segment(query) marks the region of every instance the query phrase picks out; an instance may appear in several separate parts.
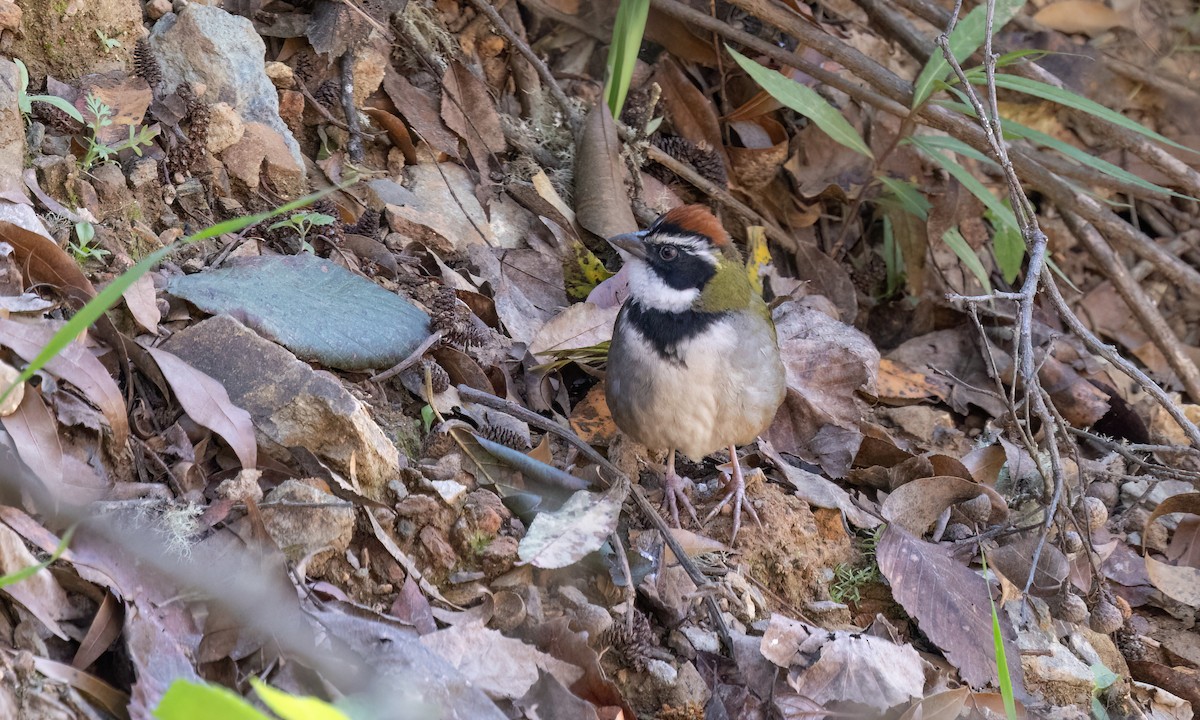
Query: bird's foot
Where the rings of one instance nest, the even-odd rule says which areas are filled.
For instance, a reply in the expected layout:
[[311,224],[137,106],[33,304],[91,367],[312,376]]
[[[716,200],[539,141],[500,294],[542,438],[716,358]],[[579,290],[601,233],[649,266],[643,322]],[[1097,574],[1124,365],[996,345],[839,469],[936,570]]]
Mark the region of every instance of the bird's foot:
[[679,506],[683,507],[696,525],[700,525],[696,511],[686,492],[694,483],[688,478],[678,475],[670,466],[663,476],[664,506],[669,511],[674,527],[681,527],[679,516]]
[[752,517],[757,525],[761,528],[762,524],[754,508],[746,496],[746,483],[738,461],[736,453],[733,453],[733,467],[729,482],[729,491],[718,504],[704,519],[703,524],[706,524],[727,505],[732,505],[733,522],[730,545],[733,545],[741,526],[741,516],[743,509]]

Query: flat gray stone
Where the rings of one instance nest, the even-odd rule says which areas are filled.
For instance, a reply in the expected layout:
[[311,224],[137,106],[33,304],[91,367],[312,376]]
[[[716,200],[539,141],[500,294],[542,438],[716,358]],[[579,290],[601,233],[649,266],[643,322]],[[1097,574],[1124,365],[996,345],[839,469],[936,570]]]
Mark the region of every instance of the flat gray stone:
[[388,482],[398,477],[401,462],[395,445],[369,415],[366,407],[346,390],[334,375],[314,369],[281,346],[264,339],[228,315],[218,315],[174,334],[162,347],[223,384],[233,403],[251,413],[260,446],[278,456],[286,457],[285,448],[300,446],[306,448],[348,479],[353,458],[355,475],[366,496],[382,499]]

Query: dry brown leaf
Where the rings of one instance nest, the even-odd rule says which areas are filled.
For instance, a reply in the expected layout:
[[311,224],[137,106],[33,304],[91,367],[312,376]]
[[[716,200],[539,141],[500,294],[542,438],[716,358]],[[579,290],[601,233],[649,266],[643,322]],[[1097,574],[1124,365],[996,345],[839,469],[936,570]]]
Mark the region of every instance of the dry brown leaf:
[[[879,569],[891,584],[893,595],[909,615],[916,619],[925,635],[944,652],[947,659],[958,668],[964,681],[975,688],[999,683],[993,643],[990,596],[990,588],[983,578],[965,565],[954,559],[944,547],[921,541],[895,523],[887,527],[877,547]],[[1014,689],[1018,695],[1024,693],[1019,651],[1013,644],[1011,627],[1002,618],[1001,627]]]
[[417,136],[434,150],[454,158],[460,158],[458,137],[443,124],[438,98],[414,86],[402,75],[393,69],[390,64],[385,70],[383,86],[386,93]]
[[8,433],[21,459],[40,480],[45,483],[54,495],[61,497],[63,477],[63,450],[58,433],[58,425],[39,391],[33,390],[26,393],[17,411],[3,418],[0,422]]
[[414,165],[420,161],[407,127],[399,118],[383,109],[371,107],[366,107],[363,111],[374,120],[384,129],[393,145],[400,150],[407,164]]
[[881,513],[888,521],[904,527],[915,535],[920,536],[929,531],[947,507],[987,494],[991,504],[991,515],[988,522],[997,522],[1007,516],[1008,508],[1002,496],[990,487],[954,476],[935,476],[913,480],[895,489],[883,503]]
[[617,429],[605,400],[603,383],[592,387],[582,400],[573,407],[570,419],[571,428],[580,438],[593,445],[608,446],[615,438]]
[[781,124],[767,116],[751,121],[740,121],[729,124],[742,143],[741,147],[729,146],[725,149],[729,158],[733,177],[742,188],[751,191],[760,189],[775,179],[787,158],[789,141],[787,133]]
[[915,703],[901,716],[900,720],[956,720],[965,706],[971,692],[969,688],[962,687],[942,692],[922,699]]
[[121,634],[124,621],[124,605],[110,592],[105,592],[103,600],[71,663],[74,668],[84,670],[99,658]]
[[975,481],[990,487],[994,487],[1001,471],[1007,462],[1007,454],[1001,445],[994,444],[973,450],[962,458],[962,463],[968,470]]
[[6,221],[0,221],[0,239],[12,245],[15,250],[15,258],[31,283],[49,283],[58,287],[75,299],[85,302],[96,295],[96,289],[83,273],[76,261],[50,238]]
[[[1033,559],[1038,541],[1036,537],[1023,535],[987,553],[988,565],[1018,588],[1024,588],[1033,566]],[[1059,592],[1067,578],[1069,571],[1069,560],[1059,548],[1050,543],[1045,543],[1038,557],[1038,563],[1030,593],[1040,597],[1049,597]]]
[[819,660],[789,677],[789,684],[801,695],[824,707],[836,702],[853,702],[884,710],[921,696],[924,685],[924,663],[913,646],[896,644],[882,638],[864,634],[836,633],[832,640],[821,646]]
[[194,422],[211,430],[225,440],[238,458],[244,469],[255,469],[257,462],[257,444],[254,427],[250,414],[232,403],[224,386],[208,375],[194,368],[172,353],[158,348],[149,348],[150,353],[170,385],[183,409]]
[[691,27],[680,20],[651,6],[648,16],[645,31],[645,38],[664,47],[670,55],[684,61],[710,67],[718,67],[717,56],[712,42],[706,37],[698,36]]
[[[114,445],[122,449],[128,437],[129,430],[123,395],[108,371],[92,353],[78,340],[69,345],[46,363],[43,370],[69,382],[84,393],[88,399],[97,405],[108,422],[113,434]],[[29,325],[0,319],[0,344],[8,347],[27,362],[32,361],[50,341],[54,333],[51,328],[44,325]]]
[[576,219],[581,227],[601,238],[606,238],[623,233],[636,231],[638,226],[631,209],[625,185],[626,169],[620,158],[621,144],[614,121],[606,103],[600,102],[590,111],[585,121],[578,141],[575,168],[575,205]]
[[490,165],[490,157],[503,152],[507,145],[501,126],[498,112],[486,85],[463,64],[456,60],[451,62],[442,79],[444,94],[441,106],[441,116],[446,125],[466,141],[478,170],[485,175]]
[[522,697],[537,680],[539,669],[545,670],[569,686],[582,677],[583,670],[540,651],[534,647],[476,623],[464,623],[419,637],[422,644],[452,664],[476,686],[494,699],[505,698],[512,699]]
[[[15,412],[20,405],[25,393],[25,382],[11,389],[0,405],[0,419]],[[20,376],[20,371],[15,368],[7,362],[0,361],[0,393],[6,392]]]
[[[66,593],[48,569],[43,568],[24,580],[4,587],[4,592],[35,617],[52,633],[63,640],[67,640],[68,636],[56,622],[70,615],[70,601]],[[38,565],[39,561],[26,547],[20,536],[6,525],[0,525],[0,576],[6,575]]]
[[601,308],[590,302],[572,304],[548,321],[539,329],[530,343],[530,352],[541,362],[546,362],[552,359],[548,352],[590,347],[611,339],[614,323],[620,307]]
[[1125,15],[1096,0],[1063,0],[1046,6],[1033,15],[1033,20],[1051,29],[1068,34],[1080,34],[1094,36],[1123,25],[1127,22]]
[[[1194,608],[1200,608],[1200,567],[1168,564],[1149,555],[1148,550],[1144,548],[1144,556],[1147,572],[1153,585],[1170,598]],[[1147,520],[1143,532],[1143,537],[1148,533],[1152,524],[1162,516],[1174,513],[1185,513],[1200,516],[1200,493],[1185,493],[1168,498],[1159,504]]]
[[143,274],[128,287],[123,295],[124,301],[135,321],[141,327],[147,332],[153,335],[158,335],[158,324],[161,319],[161,312],[157,304],[153,277],[149,274]]
[[915,401],[933,398],[943,399],[948,390],[944,381],[914,370],[901,362],[890,358],[882,358],[876,385],[876,396],[879,400],[893,404],[909,404],[904,401]]
[[724,149],[724,143],[716,111],[712,101],[691,82],[677,63],[669,57],[665,57],[657,66],[653,79],[662,89],[661,99],[668,119],[676,134],[697,146],[717,151],[720,155],[728,173],[730,165]]
[[96,676],[73,667],[44,657],[34,657],[34,668],[47,677],[69,685],[97,701],[100,706],[117,718],[129,718],[129,695],[123,692]]
[[830,477],[844,477],[863,439],[858,427],[862,412],[856,394],[860,389],[873,390],[879,362],[878,351],[866,335],[817,309],[818,302],[811,298],[781,304],[774,313],[782,360],[786,369],[787,395],[772,424],[763,434],[779,452],[791,453],[819,465]]

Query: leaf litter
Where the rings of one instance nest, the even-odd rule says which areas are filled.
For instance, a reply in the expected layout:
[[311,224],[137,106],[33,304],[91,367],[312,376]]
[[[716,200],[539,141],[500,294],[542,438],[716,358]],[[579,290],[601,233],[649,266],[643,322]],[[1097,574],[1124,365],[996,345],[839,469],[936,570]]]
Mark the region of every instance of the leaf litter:
[[[457,717],[814,717],[864,713],[949,718],[1001,707],[989,604],[994,599],[1016,698],[1027,713],[1107,711],[1175,718],[1194,692],[1200,654],[1184,632],[1197,607],[1197,452],[1175,418],[1040,305],[1032,327],[1038,383],[1071,433],[1051,438],[1023,406],[1029,384],[1012,349],[1014,318],[998,301],[972,314],[946,294],[1013,287],[1027,253],[998,198],[1006,195],[955,125],[934,128],[889,114],[896,70],[932,95],[948,72],[916,27],[945,26],[937,7],[867,25],[870,3],[788,11],[751,2],[717,3],[714,18],[672,0],[655,4],[624,112],[615,119],[596,91],[616,2],[412,3],[189,6],[170,16],[103,8],[97,24],[118,33],[67,63],[24,41],[12,49],[31,71],[28,123],[14,114],[8,147],[31,161],[0,176],[0,350],[8,378],[40,354],[71,314],[140,258],[213,221],[269,209],[310,189],[339,186],[311,208],[179,250],[1,404],[0,575],[38,564],[72,523],[87,523],[62,559],[5,590],[5,649],[29,654],[29,667],[0,662],[24,692],[0,688],[0,707],[23,717],[61,688],[59,704],[149,718],[174,680],[209,681],[246,693],[254,676],[290,693],[345,700],[347,708],[409,701]],[[1018,141],[1046,171],[1131,208],[1136,225],[1040,185],[1052,259],[1079,292],[1068,299],[1087,327],[1131,357],[1196,420],[1186,367],[1200,356],[1185,238],[1196,232],[1195,173],[1157,157],[1129,132],[1196,146],[1195,97],[1177,80],[1195,73],[1195,53],[1161,52],[1148,79],[1148,51],[1187,44],[1189,9],[1172,1],[1149,26],[1148,11],[1073,1],[1000,9],[1051,31],[1035,39],[997,28],[1002,50],[1071,51],[1012,60],[1017,71],[1058,75],[1004,78],[1004,111],[1047,134]],[[730,519],[663,534],[654,458],[622,437],[603,401],[604,354],[626,286],[604,237],[635,230],[680,202],[709,202],[747,253],[772,302],[789,383],[785,408],[746,456],[759,526],[725,546]],[[1106,266],[1060,217],[1081,212],[1128,256]],[[684,467],[702,510],[719,499],[720,455]],[[1133,273],[1166,321],[1170,342],[1123,290],[1118,272]],[[208,56],[169,37],[174,23],[205,36],[242,38],[253,51],[218,42]],[[983,40],[978,7],[950,41],[962,59]],[[71,31],[28,10],[12,28],[27,36]],[[1138,183],[1087,160],[1117,144],[1129,152],[1103,155]],[[1125,113],[1124,119],[1064,94],[1057,85]],[[1165,251],[1146,253],[1135,232],[1161,239]],[[1085,70],[1072,58],[1105,49]],[[1124,679],[1100,687],[1097,667]],[[1155,29],[1135,42],[1126,25]],[[1078,149],[1052,157],[1052,141]],[[57,106],[81,110],[83,127]]]

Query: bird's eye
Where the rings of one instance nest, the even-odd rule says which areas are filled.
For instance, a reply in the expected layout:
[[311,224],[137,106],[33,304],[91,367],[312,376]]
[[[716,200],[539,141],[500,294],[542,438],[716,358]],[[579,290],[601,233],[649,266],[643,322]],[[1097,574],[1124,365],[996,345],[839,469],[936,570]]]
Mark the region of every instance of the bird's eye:
[[668,245],[660,248],[659,253],[660,258],[665,261],[673,261],[678,255],[678,249],[672,246]]

